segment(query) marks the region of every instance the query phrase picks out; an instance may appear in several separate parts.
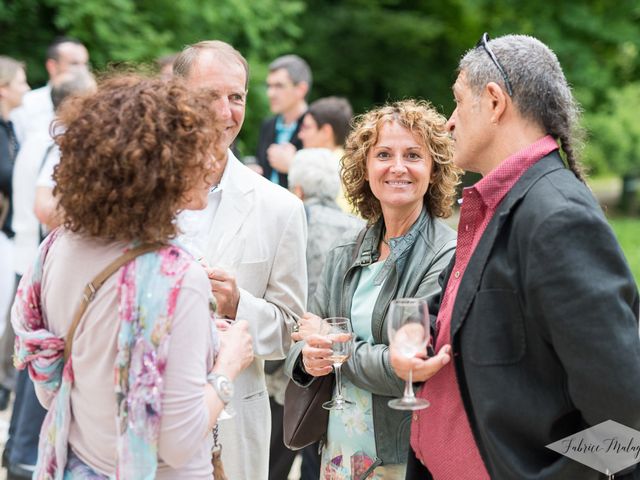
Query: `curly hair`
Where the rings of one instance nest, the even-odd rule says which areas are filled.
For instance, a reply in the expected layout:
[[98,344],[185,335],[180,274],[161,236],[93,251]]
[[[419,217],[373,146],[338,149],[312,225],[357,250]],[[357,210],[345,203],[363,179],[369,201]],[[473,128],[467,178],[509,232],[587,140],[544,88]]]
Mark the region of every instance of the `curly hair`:
[[395,122],[411,131],[417,138],[423,141],[433,161],[432,173],[428,189],[424,198],[428,211],[432,216],[445,218],[451,215],[452,208],[461,171],[452,164],[453,144],[446,127],[446,119],[429,102],[411,99],[396,102],[376,108],[356,118],[353,129],[346,142],[344,155],[341,161],[341,174],[345,197],[355,207],[359,214],[371,224],[378,220],[382,213],[381,204],[374,195],[366,178],[368,152],[376,145],[381,128],[386,122]]
[[65,227],[73,231],[111,241],[164,242],[178,234],[174,216],[184,203],[189,189],[203,180],[210,171],[212,155],[220,136],[210,104],[210,98],[191,92],[179,81],[165,82],[132,74],[122,74],[105,80],[93,94],[71,98],[64,102],[58,114],[58,123],[62,126],[55,138],[61,153],[61,161],[54,171],[55,193],[63,210]]

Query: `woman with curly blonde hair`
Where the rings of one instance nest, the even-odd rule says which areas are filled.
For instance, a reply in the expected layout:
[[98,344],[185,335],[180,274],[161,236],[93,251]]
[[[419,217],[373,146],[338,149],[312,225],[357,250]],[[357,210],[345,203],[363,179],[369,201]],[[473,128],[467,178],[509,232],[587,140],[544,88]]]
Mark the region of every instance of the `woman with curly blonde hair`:
[[[205,270],[172,239],[178,234],[175,217],[181,209],[201,209],[206,206],[219,135],[208,97],[191,92],[178,82],[124,75],[105,80],[96,93],[68,99],[57,115],[65,130],[55,137],[62,157],[54,172],[55,191],[64,214],[64,226],[53,231],[42,244],[36,263],[20,282],[11,318],[17,336],[16,366],[28,369],[41,403],[49,410],[42,427],[35,478],[211,479],[211,431],[230,394],[229,382],[253,360],[252,348],[246,322],[240,321],[219,336],[213,325],[211,308],[214,304]],[[97,275],[140,245],[151,245],[151,250],[121,265],[101,286]],[[78,324],[72,320],[83,297],[88,305]]]
[[381,200],[374,194],[367,178],[368,155],[373,146],[378,142],[382,128],[392,122],[410,132],[422,142],[432,162],[428,188],[424,194],[424,202],[430,215],[434,217],[447,218],[451,213],[460,171],[452,162],[453,144],[443,123],[446,119],[441,115],[426,101],[405,100],[373,110],[357,118],[353,132],[347,140],[344,156],[342,160],[342,178],[346,197],[362,216],[371,224],[378,220],[382,214]]
[[[315,331],[321,317],[350,317],[355,338],[354,352],[341,368],[344,374],[344,396],[355,403],[351,408],[331,411],[322,456],[321,479],[367,478],[382,479],[403,479],[409,443],[410,413],[388,408],[389,399],[402,395],[404,383],[390,369],[386,317],[387,309],[392,299],[409,297],[428,298],[439,292],[438,276],[450,261],[455,249],[455,232],[439,219],[451,215],[459,171],[452,163],[452,143],[445,125],[447,120],[425,101],[405,100],[377,108],[357,118],[347,141],[342,163],[342,180],[346,197],[368,224],[364,232],[338,243],[328,256],[320,283],[294,338],[301,340],[292,347],[286,366],[289,376],[300,386],[306,387],[316,378],[332,373],[331,341]],[[435,363],[448,362],[449,351],[447,346],[430,360]]]

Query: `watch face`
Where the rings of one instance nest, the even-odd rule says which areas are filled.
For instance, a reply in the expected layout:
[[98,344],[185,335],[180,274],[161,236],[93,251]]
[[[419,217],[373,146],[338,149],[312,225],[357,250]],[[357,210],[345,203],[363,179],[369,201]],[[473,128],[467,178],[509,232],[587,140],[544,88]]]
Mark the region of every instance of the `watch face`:
[[220,387],[222,392],[225,396],[231,397],[233,394],[233,389],[232,385],[229,381],[225,380],[224,379],[221,383]]
[[233,397],[234,393],[234,386],[232,382],[225,376],[220,374],[212,373],[207,376],[207,381],[213,386],[221,400],[226,404],[230,402]]
[[226,377],[220,376],[217,379],[217,389],[221,398],[223,402],[227,403],[233,398],[234,389],[233,385]]

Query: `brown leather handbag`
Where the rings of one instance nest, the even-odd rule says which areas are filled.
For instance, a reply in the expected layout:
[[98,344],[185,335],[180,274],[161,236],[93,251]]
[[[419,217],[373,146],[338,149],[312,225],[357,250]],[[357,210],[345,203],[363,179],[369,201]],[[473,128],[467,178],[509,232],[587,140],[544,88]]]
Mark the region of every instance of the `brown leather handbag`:
[[[329,411],[323,408],[322,404],[330,400],[332,395],[335,378],[333,374],[318,377],[307,387],[300,387],[290,379],[286,388],[285,393],[283,423],[283,431],[284,443],[290,450],[299,450],[321,439],[327,430]],[[358,233],[352,260],[352,264],[357,259],[367,228],[367,226]]]
[[322,404],[330,400],[332,394],[335,375],[327,375],[317,378],[306,388],[299,386],[290,379],[285,392],[283,424],[284,429],[283,436],[285,445],[292,450],[297,450],[305,447],[321,439],[327,430],[329,411],[323,408]]

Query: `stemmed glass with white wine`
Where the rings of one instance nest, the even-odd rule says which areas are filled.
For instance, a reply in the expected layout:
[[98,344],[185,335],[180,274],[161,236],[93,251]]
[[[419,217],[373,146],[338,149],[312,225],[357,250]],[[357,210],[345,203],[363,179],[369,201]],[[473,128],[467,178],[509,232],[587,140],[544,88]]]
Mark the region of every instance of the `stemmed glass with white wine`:
[[[387,325],[390,344],[398,353],[407,358],[413,358],[418,353],[425,350],[430,337],[430,325],[427,302],[423,299],[413,298],[404,298],[391,301],[387,317]],[[412,385],[412,371],[410,370],[408,379],[405,384],[404,397],[387,402],[390,408],[401,410],[418,410],[427,408],[430,404],[427,400],[415,397]]]
[[353,348],[353,333],[350,320],[344,317],[330,317],[322,320],[320,328],[320,333],[331,341],[332,354],[330,357],[333,363],[333,367],[335,372],[337,389],[333,399],[322,404],[324,408],[330,410],[342,410],[354,404],[352,401],[345,399],[342,393],[341,372],[341,366],[351,355]]

